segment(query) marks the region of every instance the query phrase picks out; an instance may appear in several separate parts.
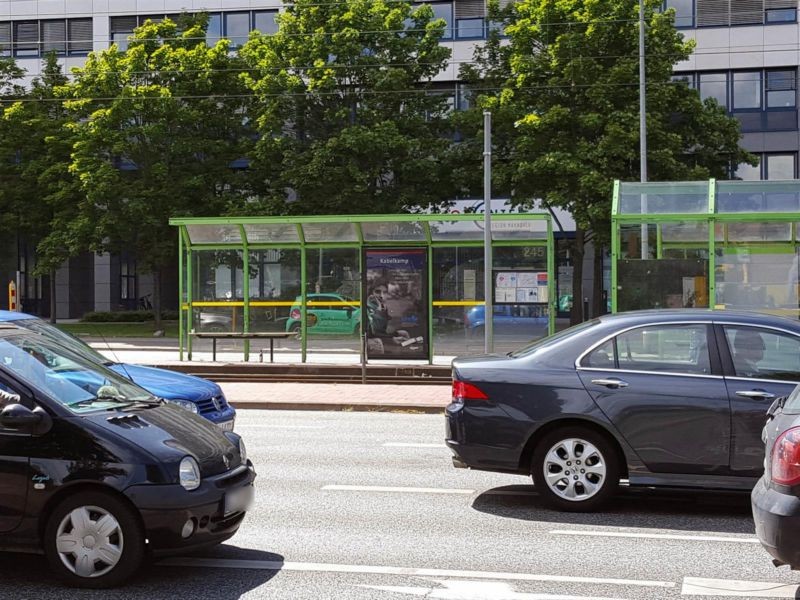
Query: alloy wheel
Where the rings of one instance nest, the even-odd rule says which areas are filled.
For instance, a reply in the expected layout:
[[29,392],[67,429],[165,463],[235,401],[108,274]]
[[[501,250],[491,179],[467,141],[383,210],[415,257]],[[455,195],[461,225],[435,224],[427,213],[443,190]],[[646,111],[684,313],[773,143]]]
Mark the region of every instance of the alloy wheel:
[[577,438],[568,438],[559,441],[551,447],[545,456],[543,463],[544,479],[550,490],[557,496],[562,499],[573,502],[584,501],[594,496],[602,490],[606,482],[607,474],[607,463],[599,449],[593,444],[583,439]]

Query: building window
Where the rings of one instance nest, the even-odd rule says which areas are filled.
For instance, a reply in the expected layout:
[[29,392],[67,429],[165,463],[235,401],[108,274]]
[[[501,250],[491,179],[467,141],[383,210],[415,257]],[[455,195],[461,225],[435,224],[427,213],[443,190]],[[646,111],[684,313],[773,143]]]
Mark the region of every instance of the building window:
[[210,46],[214,46],[223,37],[222,20],[222,15],[218,13],[209,14],[209,18],[207,32],[207,44]]
[[459,39],[481,39],[485,37],[485,20],[482,18],[471,18],[469,19],[460,19],[456,20],[456,37]]
[[683,73],[679,74],[671,75],[671,81],[674,83],[679,83],[685,85],[691,89],[695,89],[695,85],[694,78],[692,73]]
[[39,55],[39,25],[38,21],[15,21],[13,29],[14,41],[13,39],[14,55],[21,57],[35,57]]
[[276,18],[279,12],[275,11],[255,11],[253,14],[253,29],[262,32],[260,33],[271,35],[277,33],[278,29],[278,24]]
[[737,166],[734,178],[735,179],[746,181],[754,181],[761,180],[761,163],[764,161],[760,161],[759,166],[752,166],[746,163],[742,163]]
[[120,300],[136,300],[136,274],[135,261],[126,256],[120,257]]
[[765,20],[767,24],[780,23],[793,23],[797,21],[797,8],[785,8],[783,9],[769,9],[765,11]]
[[66,52],[66,41],[67,37],[66,28],[66,22],[63,20],[44,20],[40,22],[40,36],[42,47],[42,53],[46,54],[50,52],[55,52],[59,55],[64,55]]
[[441,39],[453,39],[453,7],[452,3],[432,3],[430,5],[433,10],[434,15],[434,19],[444,19],[446,25]]
[[666,0],[664,6],[665,9],[675,9],[675,19],[674,23],[676,28],[690,28],[694,27],[694,0]]
[[761,71],[748,72],[733,72],[733,110],[748,109],[761,109]]
[[128,43],[128,39],[133,33],[138,24],[136,16],[125,16],[121,17],[110,17],[110,33],[112,43],[116,43],[120,51],[127,51]]
[[240,13],[224,13],[224,34],[231,42],[231,48],[239,48],[247,41],[250,29],[250,14],[245,11]]
[[11,54],[12,43],[11,28],[11,22],[2,22],[0,25],[0,56],[10,56]]
[[715,99],[719,105],[727,109],[728,108],[727,91],[727,73],[722,72],[718,73],[701,73],[698,78],[700,95],[703,100],[710,98]]
[[93,21],[90,17],[83,19],[69,19],[67,22],[67,50],[69,55],[83,55],[87,54],[93,50]]
[[784,154],[766,154],[763,161],[765,166],[765,179],[770,180],[784,180],[796,178],[796,154],[792,153]]
[[792,70],[778,70],[766,72],[766,108],[775,108],[796,107],[796,72],[793,68]]

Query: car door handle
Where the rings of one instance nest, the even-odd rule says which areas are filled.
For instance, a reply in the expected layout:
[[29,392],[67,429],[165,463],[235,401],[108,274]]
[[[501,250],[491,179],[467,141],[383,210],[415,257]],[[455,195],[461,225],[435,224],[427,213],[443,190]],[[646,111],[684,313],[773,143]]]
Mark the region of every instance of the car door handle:
[[604,386],[612,389],[623,388],[628,387],[628,383],[622,380],[618,379],[608,378],[610,379],[594,379],[590,381],[594,384]]
[[749,390],[745,391],[737,391],[736,394],[738,396],[758,400],[771,400],[775,398],[775,394],[770,393],[763,390]]

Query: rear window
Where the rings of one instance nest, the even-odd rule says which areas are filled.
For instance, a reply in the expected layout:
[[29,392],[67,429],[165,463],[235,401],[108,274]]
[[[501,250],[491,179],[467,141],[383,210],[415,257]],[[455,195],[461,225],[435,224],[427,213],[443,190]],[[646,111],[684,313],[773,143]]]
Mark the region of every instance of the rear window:
[[788,397],[784,404],[783,412],[789,414],[800,414],[800,385],[797,385]]
[[527,356],[541,349],[548,347],[561,341],[564,339],[580,333],[593,327],[600,323],[599,319],[589,320],[561,331],[547,337],[541,338],[518,350],[509,353],[509,356],[514,358]]

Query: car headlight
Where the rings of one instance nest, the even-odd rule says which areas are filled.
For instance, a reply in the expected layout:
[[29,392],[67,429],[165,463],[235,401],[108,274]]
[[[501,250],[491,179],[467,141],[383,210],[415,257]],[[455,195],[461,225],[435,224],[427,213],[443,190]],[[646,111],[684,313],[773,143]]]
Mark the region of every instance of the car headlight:
[[196,489],[200,486],[201,480],[199,465],[194,458],[187,456],[182,459],[179,469],[179,478],[181,486],[185,488],[188,492]]
[[239,440],[239,451],[242,464],[245,464],[247,461],[247,452],[245,444],[242,437],[240,437]]
[[171,403],[196,414],[198,413],[197,405],[193,402],[185,400],[175,399],[166,399],[167,402]]

